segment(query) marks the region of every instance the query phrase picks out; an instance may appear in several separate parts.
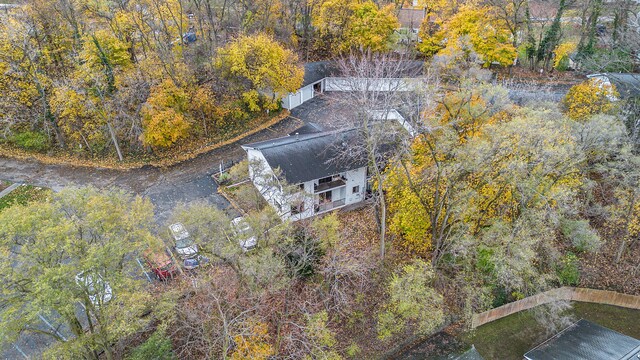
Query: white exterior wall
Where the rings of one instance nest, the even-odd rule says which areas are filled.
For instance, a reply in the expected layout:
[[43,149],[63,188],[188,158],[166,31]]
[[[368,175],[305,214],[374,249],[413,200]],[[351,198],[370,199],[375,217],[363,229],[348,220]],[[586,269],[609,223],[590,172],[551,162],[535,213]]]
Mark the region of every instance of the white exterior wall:
[[[339,201],[344,199],[344,205],[325,211],[315,212],[316,205],[319,203],[319,194],[316,194],[314,189],[317,184],[319,179],[308,181],[304,183],[304,190],[296,194],[285,196],[282,188],[275,185],[273,180],[274,172],[269,166],[266,160],[260,151],[252,149],[246,149],[248,156],[249,163],[254,164],[259,162],[263,165],[249,167],[249,173],[254,185],[267,202],[278,214],[284,220],[290,220],[295,221],[307,218],[345,206],[363,201],[365,197],[366,187],[366,167],[348,171],[342,174],[347,180],[345,186],[336,188],[330,190],[331,194],[332,202]],[[296,215],[291,213],[291,205],[301,200],[304,201],[304,211]],[[357,192],[353,192],[353,187],[359,187]],[[260,171],[259,175],[256,171]]]
[[[364,200],[365,196],[366,186],[366,166],[355,170],[351,170],[346,172],[347,183],[346,190],[346,205],[354,204]],[[359,192],[354,193],[352,190],[354,186],[359,186]]]
[[[279,216],[283,217],[289,212],[289,205],[283,193],[282,188],[274,185],[275,174],[260,151],[252,149],[247,149],[249,165],[249,175],[255,187],[267,202],[271,206],[272,206]],[[251,166],[258,162],[262,164],[258,166]],[[256,173],[256,171],[260,171],[260,173]]]
[[323,80],[325,81],[324,86],[325,91],[377,91],[381,92],[396,91],[413,91],[419,89],[420,85],[423,81],[419,78],[361,78],[339,77],[328,77]]
[[295,93],[291,93],[284,97],[282,101],[282,107],[286,109],[290,110],[315,97],[314,86],[319,83],[321,87],[321,91],[324,91],[324,79],[319,81],[301,88]]
[[302,103],[311,99],[314,97],[313,85],[309,85],[301,89],[302,101]]

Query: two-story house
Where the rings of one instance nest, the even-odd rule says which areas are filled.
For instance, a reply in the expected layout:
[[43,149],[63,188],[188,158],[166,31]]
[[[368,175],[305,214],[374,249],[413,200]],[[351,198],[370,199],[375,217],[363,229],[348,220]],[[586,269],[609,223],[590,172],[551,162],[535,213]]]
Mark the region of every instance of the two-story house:
[[307,134],[298,134],[250,144],[242,145],[248,156],[250,176],[254,184],[265,199],[283,219],[299,220],[363,201],[367,186],[367,159],[350,154],[350,149],[359,133],[356,129],[340,130]]

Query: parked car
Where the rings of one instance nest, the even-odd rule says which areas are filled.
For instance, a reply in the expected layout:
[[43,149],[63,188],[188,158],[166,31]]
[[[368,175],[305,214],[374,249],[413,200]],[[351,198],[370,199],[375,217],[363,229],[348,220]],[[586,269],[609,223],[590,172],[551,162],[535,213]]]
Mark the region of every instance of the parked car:
[[198,254],[198,255],[192,258],[190,258],[184,259],[183,266],[185,270],[193,270],[203,265],[207,264],[210,260],[206,257],[202,255]]
[[248,251],[256,247],[257,243],[257,238],[251,235],[251,228],[250,226],[243,217],[235,217],[231,222],[233,229],[240,239],[239,238],[239,243],[243,251]]
[[171,257],[167,255],[167,253],[163,251],[158,253],[154,253],[149,251],[144,254],[144,258],[147,264],[159,280],[166,280],[174,277],[177,272],[177,268]]
[[192,257],[194,258],[189,258],[185,259],[183,265],[185,270],[193,270],[199,267],[200,265],[200,261],[199,257]]
[[195,257],[198,253],[198,247],[190,237],[190,235],[182,223],[176,223],[169,226],[169,228],[175,241],[175,249],[178,255],[183,258],[190,258]]
[[87,292],[89,299],[94,306],[99,306],[108,303],[113,297],[112,289],[108,283],[99,275],[90,274],[85,272],[81,272],[76,275],[75,280],[78,285],[82,287]]

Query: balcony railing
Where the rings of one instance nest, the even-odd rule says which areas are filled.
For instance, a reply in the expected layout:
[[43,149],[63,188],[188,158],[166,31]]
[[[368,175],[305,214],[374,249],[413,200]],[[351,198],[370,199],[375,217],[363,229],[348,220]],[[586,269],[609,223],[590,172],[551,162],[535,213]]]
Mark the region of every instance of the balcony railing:
[[318,185],[314,185],[314,191],[315,193],[319,193],[327,191],[333,189],[345,186],[347,182],[343,179],[338,179],[330,182],[323,183]]
[[318,213],[328,211],[345,205],[345,199],[339,199],[341,200],[336,200],[331,202],[327,202],[320,204],[316,204],[315,207],[315,212]]

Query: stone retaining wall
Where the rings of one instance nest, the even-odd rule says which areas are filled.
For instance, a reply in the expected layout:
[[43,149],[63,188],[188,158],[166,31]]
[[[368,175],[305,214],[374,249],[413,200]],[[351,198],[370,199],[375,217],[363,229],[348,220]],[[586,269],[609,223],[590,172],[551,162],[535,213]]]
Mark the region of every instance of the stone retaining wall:
[[568,301],[577,301],[619,306],[627,308],[640,309],[640,296],[630,295],[609,291],[583,288],[564,287],[554,289],[525,298],[496,308],[479,314],[474,314],[471,327],[474,328],[521,311],[533,308],[539,305],[561,300]]

